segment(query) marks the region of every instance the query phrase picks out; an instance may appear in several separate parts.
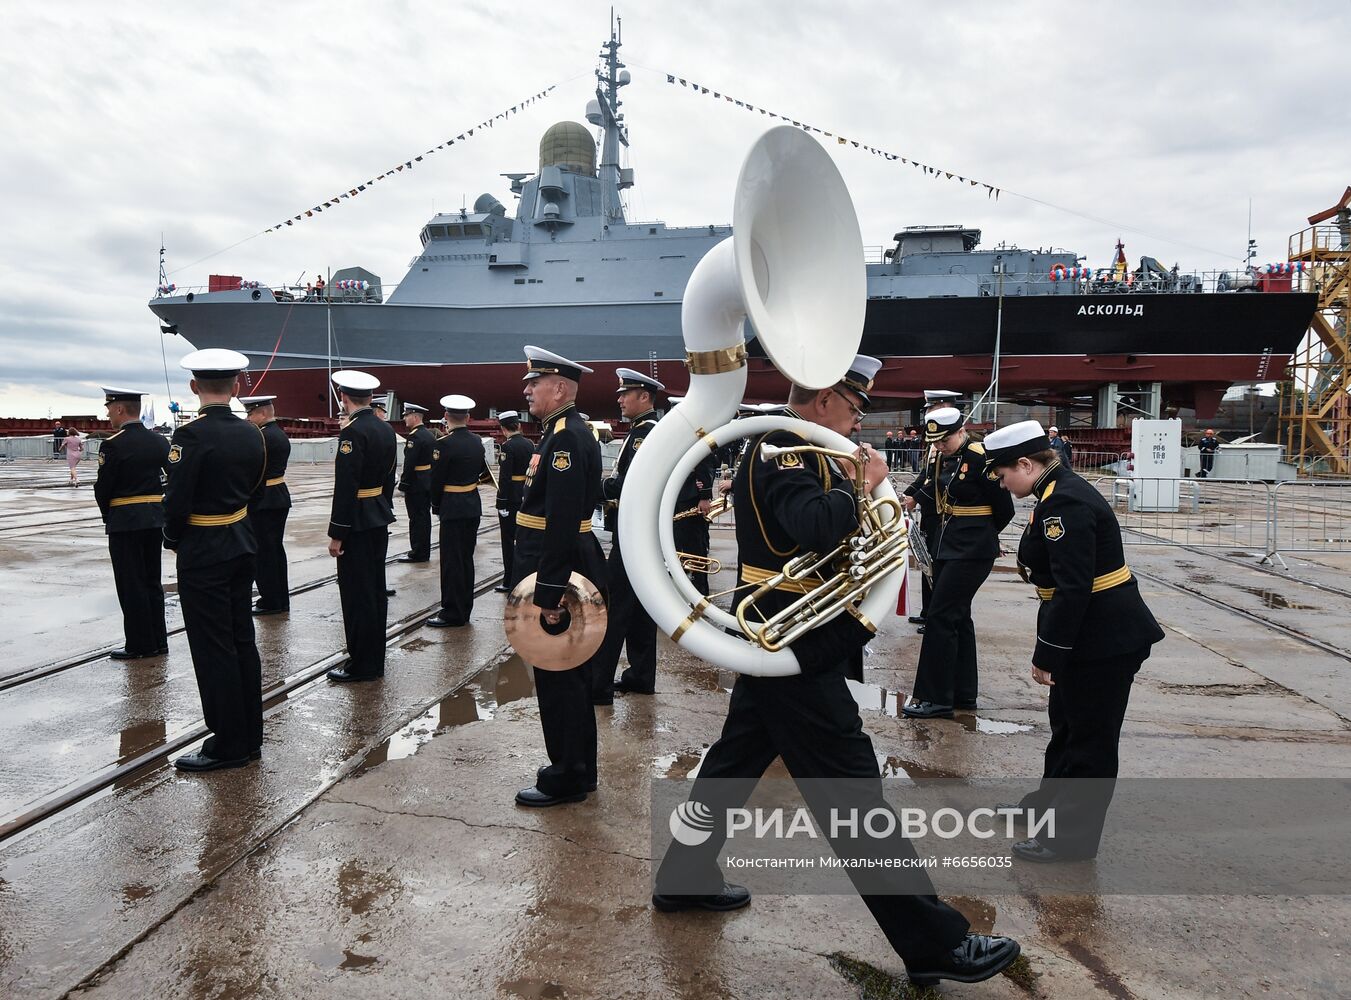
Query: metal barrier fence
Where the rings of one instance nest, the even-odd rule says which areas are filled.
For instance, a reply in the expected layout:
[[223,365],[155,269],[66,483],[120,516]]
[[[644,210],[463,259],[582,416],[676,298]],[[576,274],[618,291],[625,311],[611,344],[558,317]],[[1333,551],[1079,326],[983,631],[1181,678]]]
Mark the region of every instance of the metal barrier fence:
[[[6,463],[21,459],[55,459],[64,463],[66,459],[66,450],[53,451],[53,439],[49,436],[24,436],[20,437],[0,437],[0,462]],[[100,438],[86,437],[83,461],[96,460],[101,443]]]
[[1271,482],[1239,479],[1156,479],[1104,477],[1092,481],[1116,511],[1126,544],[1171,545],[1264,552],[1261,562],[1284,563],[1281,552],[1351,552],[1351,481],[1308,480]]

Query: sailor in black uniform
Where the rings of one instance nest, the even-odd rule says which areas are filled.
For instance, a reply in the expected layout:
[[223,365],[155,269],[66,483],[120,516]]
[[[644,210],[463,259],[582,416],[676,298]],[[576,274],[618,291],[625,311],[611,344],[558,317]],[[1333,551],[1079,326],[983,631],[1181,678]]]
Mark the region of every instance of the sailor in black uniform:
[[476,404],[471,398],[457,393],[441,398],[448,433],[445,438],[435,443],[432,455],[431,490],[438,504],[439,524],[441,608],[427,623],[433,627],[459,627],[469,624],[474,598],[474,555],[482,511],[480,484],[491,480],[482,440],[468,429],[469,414]]
[[[920,509],[920,531],[931,555],[936,547],[940,520],[936,507],[935,486],[941,474],[945,459],[932,445],[924,445],[921,455],[921,442],[916,438],[911,467],[920,473],[904,492],[907,510]],[[931,390],[923,390],[926,412],[952,405],[952,400],[959,397],[959,393],[951,390]],[[909,616],[908,621],[919,626],[918,632],[923,633],[925,620],[932,592],[932,581],[928,575],[921,575],[921,614]]]
[[1013,517],[1012,498],[984,475],[984,448],[964,430],[965,417],[958,409],[948,407],[929,412],[925,421],[925,439],[947,460],[933,485],[940,526],[932,553],[934,581],[912,697],[901,709],[908,718],[951,717],[955,708],[975,709],[978,695],[977,650],[971,608],[976,593],[987,578],[1000,551],[999,534]]
[[174,765],[185,772],[244,766],[262,754],[261,664],[255,640],[250,602],[257,545],[248,513],[249,499],[261,489],[266,469],[266,446],[260,429],[232,414],[230,404],[249,359],[231,350],[209,349],[186,355],[180,366],[192,372],[191,388],[199,399],[199,417],[175,430],[167,458],[170,470],[164,497],[164,546],[177,552],[178,592],[206,724],[211,733],[199,752],[178,757]]
[[109,653],[113,659],[124,660],[153,656],[168,652],[164,597],[161,582],[161,530],[164,524],[163,495],[168,466],[169,444],[162,436],[147,429],[140,418],[142,391],[103,387],[109,420],[119,430],[101,443],[94,493],[105,524],[118,599],[123,614],[124,646]]
[[377,417],[383,421],[388,422],[389,418],[388,409],[388,398],[385,396],[378,396],[371,399],[371,407]]
[[[656,665],[656,626],[634,594],[624,563],[618,526],[618,510],[629,465],[659,418],[655,405],[657,393],[665,389],[664,383],[629,368],[615,370],[620,381],[616,393],[621,415],[629,424],[629,431],[617,456],[613,474],[602,481],[602,495],[605,501],[605,524],[613,539],[607,565],[607,629],[605,639],[592,664],[592,704],[611,704],[615,693],[653,694],[655,687]],[[622,647],[626,649],[629,665],[618,681],[613,677]]]
[[[526,345],[525,395],[531,415],[541,422],[542,436],[529,463],[517,526],[512,585],[534,572],[537,576],[533,602],[548,625],[562,623],[561,601],[572,572],[577,572],[605,591],[605,557],[592,531],[591,516],[601,497],[600,445],[574,404],[581,376],[593,370],[540,348]],[[549,764],[539,769],[534,787],[523,789],[515,795],[518,805],[549,806],[582,800],[597,786],[595,713],[591,703],[591,660],[567,671],[535,670],[534,675]]]
[[1220,442],[1213,429],[1207,429],[1197,443],[1200,462],[1200,469],[1198,473],[1198,478],[1208,478],[1212,473],[1216,455],[1220,446]]
[[520,431],[520,412],[513,410],[499,412],[498,419],[504,438],[502,443],[498,477],[499,483],[496,508],[499,521],[503,564],[503,582],[495,589],[499,592],[508,592],[513,578],[513,565],[516,531],[515,515],[519,509],[528,466],[535,449]]
[[[876,627],[855,615],[842,614],[792,643],[802,673],[784,677],[738,676],[721,736],[706,754],[689,799],[707,805],[719,826],[728,809],[740,807],[768,766],[779,756],[800,786],[822,829],[826,829],[827,788],[850,788],[844,809],[856,808],[859,815],[889,807],[883,798],[876,759],[847,680],[862,680],[863,649]],[[786,429],[752,438],[733,482],[737,521],[739,601],[782,569],[789,559],[805,551],[832,550],[858,527],[852,469],[818,454],[763,456],[763,446],[794,447],[807,442]],[[923,870],[907,869],[906,892],[862,895],[864,901],[915,981],[953,978],[972,983],[997,974],[1017,957],[1020,947],[1009,938],[968,934],[969,922],[960,912],[937,899]],[[653,903],[661,911],[689,909],[732,910],[750,903],[746,888],[725,883],[717,862],[725,831],[715,828],[713,835],[695,847],[673,842],[660,866]],[[880,361],[860,354],[841,383],[820,391],[793,386],[787,414],[847,435],[857,430]],[[840,858],[881,855],[894,860],[916,857],[912,843],[898,833],[882,841],[839,836],[830,841]],[[866,444],[856,452],[868,490],[889,474],[884,457]],[[784,608],[811,588],[806,581],[768,593],[757,605],[767,615]]]
[[1025,796],[1019,805],[1024,809],[1055,810],[1054,834],[1014,843],[1014,856],[1038,862],[1071,861],[1095,856],[1118,770],[1119,738],[1134,676],[1163,633],[1141,597],[1136,580],[1126,566],[1120,528],[1110,504],[1088,483],[1062,463],[1038,422],[1026,421],[992,432],[985,440],[988,474],[1015,496],[1037,498],[1018,548],[1019,569],[1040,597],[1031,672],[1035,682],[1050,686],[1049,712],[1052,736],[1045,753],[1044,776],[1039,789]]
[[240,397],[248,420],[260,429],[267,447],[267,466],[262,487],[250,500],[249,515],[254,531],[258,549],[255,568],[255,581],[259,597],[253,608],[255,616],[283,613],[289,610],[288,562],[284,544],[285,526],[292,503],[285,477],[291,448],[289,438],[276,421],[274,395]]
[[430,561],[431,533],[431,512],[434,502],[431,487],[432,455],[437,436],[423,424],[428,408],[406,402],[403,406],[403,420],[408,432],[404,447],[403,466],[397,488],[403,493],[409,528],[409,552],[397,561],[407,563],[424,563]]
[[[718,470],[717,455],[711,452],[698,463],[682,485],[675,502],[676,519],[673,525],[673,540],[676,550],[684,556],[691,556],[697,562],[707,559],[710,546],[710,530],[707,515],[710,511]],[[687,572],[696,589],[706,597],[709,593],[708,573],[697,566]],[[671,402],[678,405],[682,398],[672,397]]]
[[385,665],[385,633],[388,610],[385,568],[390,524],[395,520],[392,507],[397,459],[397,437],[392,428],[375,414],[370,405],[371,392],[380,385],[375,376],[359,371],[338,371],[331,377],[338,389],[342,408],[350,419],[338,437],[328,551],[337,561],[337,574],[348,656],[348,665],[327,671],[327,676],[336,682],[367,681],[383,677]]

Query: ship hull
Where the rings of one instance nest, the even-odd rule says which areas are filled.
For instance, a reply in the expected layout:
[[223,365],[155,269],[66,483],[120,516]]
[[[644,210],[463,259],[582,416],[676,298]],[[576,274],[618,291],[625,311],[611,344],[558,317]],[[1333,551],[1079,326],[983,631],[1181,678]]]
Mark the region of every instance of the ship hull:
[[[1161,382],[1166,402],[1208,410],[1234,382],[1280,381],[1316,307],[1313,294],[1279,294],[1144,294],[1113,296],[1039,295],[995,298],[871,299],[861,349],[885,360],[875,388],[879,403],[889,399],[905,407],[925,388],[943,387],[977,394],[990,383],[998,338],[1001,397],[1063,399],[1090,392],[1104,383]],[[371,368],[400,399],[430,405],[451,391],[469,394],[484,408],[519,408],[524,344],[538,344],[597,368],[599,376],[583,380],[581,408],[607,418],[613,411],[614,366],[650,371],[677,394],[686,387],[679,301],[488,308],[344,303],[274,302],[235,292],[205,296],[156,299],[150,308],[194,347],[229,347],[250,356],[249,390],[279,394],[279,409],[293,416],[322,417],[331,413],[327,373],[339,367]],[[752,359],[749,395],[756,399],[782,399],[785,383],[763,359]]]

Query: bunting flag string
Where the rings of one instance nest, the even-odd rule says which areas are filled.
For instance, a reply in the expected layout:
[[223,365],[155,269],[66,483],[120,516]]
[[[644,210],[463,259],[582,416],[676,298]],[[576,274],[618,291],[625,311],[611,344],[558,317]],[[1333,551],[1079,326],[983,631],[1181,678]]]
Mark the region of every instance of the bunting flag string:
[[749,112],[754,112],[828,138],[834,138],[838,145],[851,146],[890,161],[898,161],[903,165],[911,165],[934,179],[941,177],[974,187],[983,187],[987,193],[987,198],[998,200],[1003,191],[1001,187],[926,164],[915,159],[884,150],[858,140],[822,129],[818,127],[723,93],[713,91],[690,80],[666,73],[666,83],[691,91],[698,96],[710,95]]
[[277,231],[303,221],[336,206],[345,200],[357,197],[378,183],[405,171],[414,169],[414,164],[423,162],[425,157],[472,138],[475,132],[494,127],[496,121],[506,119],[550,95],[556,89],[556,85],[551,85],[485,120],[401,163],[397,163],[385,171],[376,175],[305,210],[262,231],[259,235]]

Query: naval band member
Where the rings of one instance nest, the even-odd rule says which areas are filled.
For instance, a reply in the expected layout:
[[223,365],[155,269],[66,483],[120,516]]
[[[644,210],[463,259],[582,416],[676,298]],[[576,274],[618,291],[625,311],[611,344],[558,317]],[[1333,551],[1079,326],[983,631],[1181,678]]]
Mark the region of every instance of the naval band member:
[[[591,516],[600,499],[601,464],[599,443],[575,406],[580,378],[593,370],[541,348],[526,345],[525,395],[531,415],[541,422],[543,433],[528,466],[517,526],[512,586],[532,573],[537,574],[533,602],[548,625],[559,625],[562,620],[561,600],[574,570],[605,590],[605,558],[592,531]],[[574,668],[560,671],[534,669],[534,676],[549,763],[538,770],[535,785],[517,792],[516,803],[525,806],[550,806],[582,800],[597,787],[595,712],[591,703],[591,659]]]
[[983,445],[971,438],[964,426],[966,417],[958,410],[947,406],[926,415],[925,438],[947,460],[933,486],[940,527],[933,551],[933,587],[911,700],[901,710],[909,718],[951,717],[956,708],[975,709],[978,695],[978,660],[972,609],[973,598],[990,573],[1000,552],[999,534],[1013,517],[1012,498],[984,475],[985,457]]
[[1017,550],[1020,574],[1036,587],[1040,599],[1031,672],[1035,682],[1050,686],[1049,712],[1052,736],[1046,750],[1042,784],[1019,803],[1023,809],[1056,810],[1055,834],[1018,842],[1011,847],[1016,857],[1041,862],[1082,860],[1096,855],[1119,764],[1119,739],[1133,679],[1155,643],[1164,638],[1125,561],[1120,528],[1112,508],[1095,488],[1063,464],[1037,421],[1025,421],[993,432],[985,439],[988,474],[1015,496],[1037,498]]
[[388,594],[385,577],[389,527],[394,520],[392,504],[397,460],[397,438],[392,428],[370,406],[371,392],[380,385],[378,379],[365,372],[345,370],[334,373],[332,379],[349,420],[338,436],[328,552],[337,559],[337,574],[348,656],[348,665],[327,671],[328,678],[339,683],[375,680],[384,675]]
[[105,525],[116,590],[123,617],[124,645],[109,654],[113,659],[124,660],[153,656],[168,652],[164,597],[161,581],[161,532],[164,524],[163,493],[168,470],[169,442],[144,426],[140,418],[142,391],[103,387],[109,422],[118,430],[101,444],[94,493]]
[[[612,704],[614,693],[652,694],[655,690],[656,664],[656,625],[634,593],[624,562],[618,525],[618,511],[629,466],[659,417],[654,405],[657,393],[665,389],[664,383],[627,368],[615,370],[619,380],[616,396],[621,415],[631,426],[617,456],[613,474],[602,481],[606,526],[613,538],[607,564],[607,630],[602,646],[593,661],[592,700],[594,704]],[[617,681],[614,676],[622,647],[626,650],[629,665]]]
[[534,449],[521,433],[519,412],[514,410],[501,411],[498,416],[499,425],[504,435],[501,450],[497,504],[503,563],[503,582],[495,589],[499,592],[509,592],[512,579],[516,532],[515,516],[519,508],[527,471]]
[[[865,816],[871,809],[886,809],[872,743],[865,732],[847,680],[862,680],[862,649],[873,633],[870,624],[845,613],[799,638],[791,645],[802,673],[783,677],[737,676],[721,736],[708,750],[689,798],[709,806],[717,824],[730,808],[740,807],[768,766],[780,756],[824,829],[830,829],[826,788],[850,787],[848,807]],[[807,443],[793,431],[784,430],[753,437],[733,481],[737,520],[739,602],[802,551],[828,552],[858,528],[852,469],[818,454],[761,455],[764,444],[790,448]],[[1017,957],[1020,947],[1009,938],[970,934],[967,918],[935,896],[926,873],[907,868],[906,893],[865,893],[861,896],[914,981],[954,978],[971,983],[996,975]],[[720,911],[740,908],[751,901],[746,888],[726,883],[717,863],[725,831],[719,830],[695,847],[673,841],[658,872],[654,907],[664,911],[698,908]],[[791,389],[788,414],[848,436],[859,428],[879,361],[859,354],[842,382],[825,390]],[[840,858],[866,857],[915,858],[914,846],[901,833],[879,842],[841,836],[830,840]],[[856,454],[868,490],[889,474],[883,456],[865,444]],[[801,583],[772,592],[763,599],[763,613],[772,614],[799,598],[809,584]],[[856,885],[869,877],[850,867]]]
[[409,551],[397,561],[405,563],[424,563],[430,561],[431,533],[431,511],[436,502],[431,489],[431,472],[436,436],[424,423],[427,407],[405,402],[403,406],[403,420],[408,431],[404,448],[403,467],[397,488],[403,493],[409,528]]
[[285,478],[291,449],[289,438],[276,420],[274,395],[240,397],[249,421],[260,429],[267,447],[267,462],[262,489],[250,499],[249,514],[258,546],[254,578],[259,597],[252,610],[256,616],[289,612],[289,582],[287,557],[284,544],[285,528],[292,502]]
[[[918,507],[920,512],[920,532],[931,555],[936,547],[940,519],[936,508],[935,485],[940,477],[945,460],[932,445],[923,446],[917,435],[913,440],[911,455],[911,470],[919,473],[903,493],[908,511]],[[926,413],[953,405],[951,401],[960,395],[956,391],[927,389],[923,391]],[[932,592],[932,580],[928,574],[921,574],[921,606],[919,614],[909,616],[908,621],[921,627],[917,630],[922,634]]]
[[257,544],[248,513],[249,499],[261,488],[266,468],[266,446],[260,429],[233,414],[230,404],[249,359],[236,351],[209,348],[189,354],[179,364],[192,373],[191,389],[199,398],[199,417],[176,428],[167,457],[170,469],[164,500],[164,546],[177,552],[178,592],[206,724],[211,733],[199,752],[178,757],[174,763],[179,770],[201,771],[244,766],[261,756],[262,736],[261,668],[250,604]]
[[479,487],[486,480],[490,481],[483,443],[467,426],[475,401],[462,394],[450,394],[439,400],[445,412],[447,436],[435,443],[432,455],[431,490],[438,507],[440,552],[440,611],[427,622],[432,627],[460,627],[469,624],[474,601],[474,558],[482,508]]

